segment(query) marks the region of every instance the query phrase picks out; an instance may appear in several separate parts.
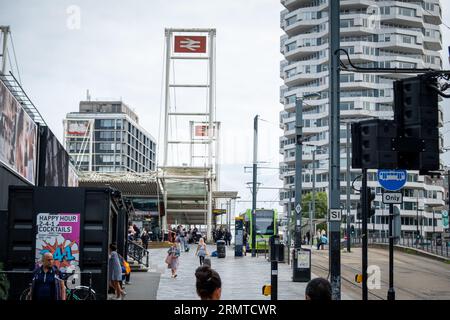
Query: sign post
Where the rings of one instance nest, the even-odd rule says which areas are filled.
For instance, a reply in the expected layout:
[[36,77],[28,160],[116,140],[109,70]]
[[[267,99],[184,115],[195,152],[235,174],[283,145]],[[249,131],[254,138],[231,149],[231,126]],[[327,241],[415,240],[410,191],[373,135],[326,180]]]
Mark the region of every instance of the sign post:
[[[383,203],[389,204],[389,287],[387,297],[388,300],[395,300],[394,279],[394,259],[393,255],[394,239],[394,204],[402,204],[402,191],[396,192],[406,184],[407,174],[406,170],[378,170],[378,180],[380,184],[387,192],[383,192]],[[398,217],[396,217],[396,229],[398,234],[398,220],[400,220],[400,213],[398,213]]]

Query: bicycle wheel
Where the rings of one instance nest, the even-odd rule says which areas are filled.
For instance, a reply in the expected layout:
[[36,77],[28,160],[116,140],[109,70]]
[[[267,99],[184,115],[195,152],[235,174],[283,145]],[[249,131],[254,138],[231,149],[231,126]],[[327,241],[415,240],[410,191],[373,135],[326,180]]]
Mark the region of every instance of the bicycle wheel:
[[21,294],[19,298],[19,300],[31,300],[31,288],[26,288]]
[[71,291],[69,295],[68,294],[67,300],[96,300],[95,293],[95,291],[86,286],[79,286],[72,290]]

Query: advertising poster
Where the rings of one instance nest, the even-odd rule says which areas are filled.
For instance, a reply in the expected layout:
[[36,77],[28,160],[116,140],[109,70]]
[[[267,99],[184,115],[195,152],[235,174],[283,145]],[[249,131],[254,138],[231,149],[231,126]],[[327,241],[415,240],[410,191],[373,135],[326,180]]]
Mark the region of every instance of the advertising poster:
[[0,82],[0,161],[27,180],[35,185],[36,159],[37,131],[37,126],[2,82]]
[[49,252],[53,254],[54,262],[57,267],[63,272],[65,272],[69,266],[78,267],[79,263],[80,224],[80,213],[59,213],[55,214],[49,213],[38,213],[37,218],[36,251],[35,258],[36,265],[40,265],[43,253]]
[[68,124],[67,131],[67,135],[74,135],[85,136],[88,131],[89,122],[85,120],[80,120],[82,121],[69,121]]
[[46,141],[45,158],[46,156],[45,165],[45,186],[68,186],[69,162],[69,155],[53,133],[49,130],[47,130]]

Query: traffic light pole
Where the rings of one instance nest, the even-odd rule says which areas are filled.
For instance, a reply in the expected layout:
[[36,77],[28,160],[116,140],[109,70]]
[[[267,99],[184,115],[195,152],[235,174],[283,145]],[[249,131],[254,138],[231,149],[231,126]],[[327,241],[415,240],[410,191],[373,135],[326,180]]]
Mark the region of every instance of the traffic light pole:
[[254,118],[254,141],[253,164],[253,179],[252,202],[252,228],[251,232],[252,236],[251,241],[252,239],[252,252],[251,256],[256,258],[256,228],[255,224],[256,214],[257,189],[257,156],[258,134],[258,114]]
[[395,300],[394,279],[394,244],[393,225],[393,221],[394,209],[393,204],[390,204],[389,207],[389,287],[387,297],[388,300]]
[[294,249],[294,253],[292,262],[293,264],[293,281],[296,281],[296,271],[298,264],[297,258],[298,254],[297,253],[301,248],[301,207],[302,185],[302,124],[303,120],[302,115],[302,108],[303,104],[301,99],[297,98],[296,101],[296,115],[295,130],[296,138],[295,161],[295,199],[294,206],[295,214]]
[[[340,201],[340,98],[340,56],[339,52],[340,46],[340,0],[329,1],[329,37],[330,41],[329,62],[329,145],[330,149],[329,172],[329,210],[341,210]],[[340,248],[340,233],[341,221],[329,221],[329,236],[330,242],[329,251],[330,273],[330,280],[332,291],[332,300],[341,300],[341,273],[340,269],[341,265]]]
[[369,213],[368,200],[367,202],[368,197],[367,190],[368,190],[367,185],[367,169],[362,169],[362,202],[361,206],[362,216],[362,235],[361,233],[362,241],[362,300],[368,300],[367,276],[368,258],[368,240],[367,233],[368,233],[367,226],[367,222]]
[[346,178],[347,185],[347,189],[346,193],[347,199],[346,198],[347,213],[346,217],[347,231],[347,252],[351,252],[351,243],[350,222],[350,211],[351,213],[350,207],[351,209],[350,202],[350,189],[351,191],[350,184],[351,175],[350,170],[350,145],[351,123],[347,121],[346,128],[346,151],[347,169],[346,174],[347,172],[347,180]]

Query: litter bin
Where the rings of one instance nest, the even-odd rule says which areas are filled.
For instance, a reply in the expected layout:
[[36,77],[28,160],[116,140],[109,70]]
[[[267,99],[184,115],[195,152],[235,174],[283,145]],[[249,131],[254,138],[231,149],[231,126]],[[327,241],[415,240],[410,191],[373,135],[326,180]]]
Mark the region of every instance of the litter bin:
[[219,240],[216,242],[217,248],[218,259],[219,258],[225,258],[226,256],[226,250],[225,241],[223,240]]

